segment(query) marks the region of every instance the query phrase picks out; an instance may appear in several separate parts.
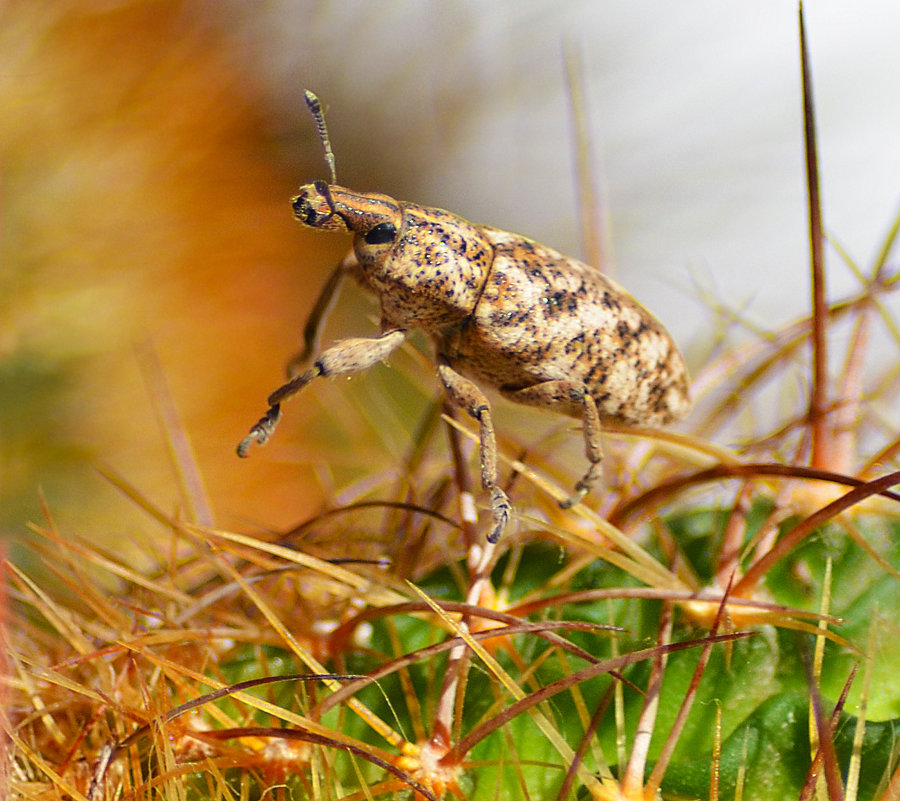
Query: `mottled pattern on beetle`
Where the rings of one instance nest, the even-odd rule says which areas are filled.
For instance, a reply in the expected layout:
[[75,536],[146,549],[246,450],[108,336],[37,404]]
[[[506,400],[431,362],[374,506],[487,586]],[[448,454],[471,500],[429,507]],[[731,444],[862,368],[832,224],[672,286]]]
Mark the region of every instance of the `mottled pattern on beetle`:
[[458,323],[470,314],[475,307],[490,271],[494,254],[490,242],[480,226],[475,226],[458,216],[444,210],[402,203],[403,222],[399,237],[385,257],[370,264],[365,261],[365,253],[356,249],[367,280],[380,295],[384,317],[402,327],[421,327],[432,333],[437,329]]
[[[384,330],[421,328],[434,337],[439,351],[457,371],[507,394],[547,381],[565,380],[586,388],[595,400],[602,419],[629,425],[662,425],[684,416],[689,406],[686,369],[678,351],[659,322],[624,289],[595,269],[521,236],[472,223],[448,211],[399,202],[383,194],[358,192],[339,186],[327,186],[331,203],[317,184],[304,185],[294,202],[295,216],[306,225],[324,230],[354,232],[354,249],[360,265],[355,277],[380,298]],[[396,226],[396,239],[379,244],[366,243],[365,235],[384,222]],[[584,412],[577,398],[554,398],[554,410],[580,418]]]
[[[475,306],[490,268],[493,251],[481,228],[448,211],[399,202],[386,195],[358,192],[339,186],[328,186],[333,207],[313,183],[302,188],[293,203],[296,218],[306,226],[323,230],[354,232],[354,250],[362,270],[357,279],[380,297],[385,327],[435,329],[454,324],[468,315]],[[378,246],[366,243],[364,237],[375,226],[383,223],[393,224],[398,233],[395,241]]]
[[[683,416],[689,405],[686,370],[682,359],[667,333],[653,316],[620,286],[594,269],[526,238],[487,227],[481,229],[494,246],[494,259],[485,289],[470,319],[444,335],[437,345],[455,368],[476,380],[497,387],[506,393],[542,382],[564,379],[586,387],[596,402],[602,419],[629,425],[661,425]],[[554,410],[581,417],[581,406],[573,400],[561,399]]]

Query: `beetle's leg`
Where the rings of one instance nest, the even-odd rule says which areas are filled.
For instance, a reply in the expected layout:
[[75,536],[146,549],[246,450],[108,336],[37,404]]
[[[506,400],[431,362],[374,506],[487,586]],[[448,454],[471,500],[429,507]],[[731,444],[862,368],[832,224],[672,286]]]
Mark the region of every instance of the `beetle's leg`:
[[561,406],[576,410],[580,407],[585,445],[585,453],[589,463],[588,470],[576,484],[574,494],[559,503],[562,508],[567,509],[581,501],[588,493],[601,477],[601,465],[603,457],[601,441],[601,424],[596,402],[584,386],[567,380],[550,380],[517,390],[500,389],[504,396],[516,402],[544,408],[551,408]]
[[348,274],[353,274],[358,265],[355,255],[351,252],[348,256],[337,265],[329,276],[318,297],[311,311],[303,330],[303,346],[288,362],[286,370],[288,377],[292,379],[299,374],[301,367],[305,365],[312,355],[318,351],[320,329],[324,320],[330,312],[332,306],[344,277]]
[[329,377],[353,374],[364,370],[387,358],[405,339],[406,331],[394,330],[377,338],[355,338],[341,341],[325,351],[318,357],[312,366],[273,392],[267,399],[270,407],[266,413],[251,429],[249,434],[238,444],[237,453],[244,458],[253,442],[263,445],[269,440],[281,417],[280,404],[301,390],[314,379],[320,376]]
[[589,463],[587,471],[575,485],[575,494],[559,503],[561,508],[568,509],[581,501],[591,490],[601,477],[601,468],[603,456],[601,441],[601,424],[596,402],[589,392],[582,387],[580,391],[583,411],[583,432],[585,447],[585,454]]
[[445,363],[438,366],[438,373],[452,403],[462,409],[479,423],[480,429],[479,439],[481,463],[481,475],[482,487],[491,493],[491,507],[494,523],[494,527],[488,537],[489,543],[496,543],[508,523],[511,512],[511,505],[505,492],[498,486],[497,447],[490,406],[487,397],[473,382],[459,374]]

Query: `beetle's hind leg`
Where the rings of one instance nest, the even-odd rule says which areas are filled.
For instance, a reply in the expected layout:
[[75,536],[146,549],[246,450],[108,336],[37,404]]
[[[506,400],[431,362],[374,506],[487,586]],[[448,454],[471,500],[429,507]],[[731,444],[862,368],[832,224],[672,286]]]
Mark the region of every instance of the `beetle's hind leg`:
[[498,486],[497,447],[490,406],[487,398],[474,382],[462,376],[446,363],[441,363],[438,367],[439,376],[452,403],[462,409],[479,423],[480,431],[479,439],[481,462],[482,487],[491,493],[491,508],[494,521],[494,527],[488,537],[489,543],[496,543],[507,525],[511,512],[511,506],[506,493]]
[[513,390],[502,388],[502,393],[506,398],[519,403],[544,408],[556,409],[569,413],[580,414],[583,424],[583,432],[585,447],[585,454],[589,463],[588,469],[575,486],[575,491],[572,495],[560,502],[561,508],[567,509],[579,503],[593,488],[601,478],[603,455],[601,441],[601,421],[595,400],[583,385],[567,380],[549,380],[524,388]]

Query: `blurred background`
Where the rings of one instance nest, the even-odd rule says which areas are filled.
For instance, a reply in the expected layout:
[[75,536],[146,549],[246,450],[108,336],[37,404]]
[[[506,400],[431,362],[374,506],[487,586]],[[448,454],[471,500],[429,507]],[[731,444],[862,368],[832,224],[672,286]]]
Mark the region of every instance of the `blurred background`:
[[[319,287],[350,242],[303,230],[293,221],[288,200],[299,185],[328,175],[301,93],[312,88],[325,105],[341,184],[448,209],[581,256],[575,150],[565,63],[565,50],[579,54],[595,166],[612,236],[606,267],[670,328],[696,370],[710,345],[710,295],[769,329],[808,309],[808,259],[796,5],[785,0],[681,0],[677,5],[656,0],[498,0],[482,3],[449,0],[212,2],[208,0],[4,0],[0,10],[0,538],[22,538],[29,521],[41,523],[43,496],[61,533],[124,544],[152,529],[152,521],[98,472],[113,471],[166,513],[187,515],[156,408],[169,392],[197,460],[215,521],[222,527],[283,529],[320,508],[329,460],[354,456],[353,426],[336,445],[317,424],[324,401],[294,402],[276,441],[244,463],[233,454],[236,443],[265,409],[265,396],[279,384]],[[806,9],[816,95],[826,227],[861,264],[870,264],[900,203],[900,5],[890,0],[817,0]],[[348,290],[323,341],[373,331],[374,304]],[[389,412],[400,423],[382,437],[386,449],[409,447],[401,403]],[[830,293],[835,297],[853,287],[855,280],[831,253]],[[331,404],[355,389],[321,390]]]

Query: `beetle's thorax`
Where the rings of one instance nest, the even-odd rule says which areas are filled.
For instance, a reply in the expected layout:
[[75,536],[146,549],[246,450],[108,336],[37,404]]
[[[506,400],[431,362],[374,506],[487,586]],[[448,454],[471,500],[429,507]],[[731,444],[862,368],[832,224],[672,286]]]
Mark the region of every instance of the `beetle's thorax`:
[[456,324],[472,312],[484,287],[493,259],[492,246],[479,227],[447,211],[400,202],[383,194],[361,192],[318,182],[304,187],[293,203],[295,215],[303,224],[319,229],[354,233],[354,251],[360,266],[364,284],[380,296],[384,317],[398,327],[419,327],[434,333],[447,326]]
[[357,236],[353,245],[367,278],[381,296],[383,310],[388,317],[399,325],[415,325],[435,333],[441,328],[457,324],[474,310],[488,276],[493,258],[493,249],[477,227],[446,211],[402,203],[402,225],[393,247],[381,253],[373,254],[366,252],[363,239]]

